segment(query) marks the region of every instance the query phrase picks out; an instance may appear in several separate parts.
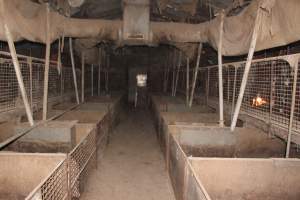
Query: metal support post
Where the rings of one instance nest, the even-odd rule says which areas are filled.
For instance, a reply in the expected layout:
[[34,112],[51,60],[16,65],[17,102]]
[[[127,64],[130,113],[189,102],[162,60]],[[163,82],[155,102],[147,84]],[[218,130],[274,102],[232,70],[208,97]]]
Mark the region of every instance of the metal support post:
[[220,24],[218,49],[218,65],[219,89],[219,123],[220,127],[224,127],[224,107],[223,88],[223,74],[222,55],[222,46],[223,34],[224,16],[224,11],[223,11],[220,16]]
[[175,85],[174,96],[176,96],[178,84],[180,70],[181,66],[182,53],[180,50],[179,55],[179,57],[177,69],[176,78]]
[[32,59],[31,57],[27,59],[27,62],[29,66],[30,83],[30,106],[32,114],[33,114],[33,76],[32,63]]
[[69,42],[70,54],[72,67],[73,77],[74,84],[75,90],[76,100],[78,105],[80,103],[79,99],[78,88],[77,83],[77,79],[75,65],[74,57],[73,53],[73,49],[72,38],[69,38]]
[[47,5],[46,29],[46,51],[44,75],[44,79],[43,104],[43,118],[41,119],[46,120],[47,118],[48,100],[48,90],[49,76],[50,58],[51,39],[50,32],[50,9],[48,4]]
[[236,126],[237,121],[241,106],[243,99],[244,94],[246,87],[247,82],[249,73],[250,71],[252,61],[255,50],[258,35],[261,25],[261,18],[262,12],[260,7],[259,5],[253,31],[250,47],[247,60],[245,67],[245,71],[244,72],[242,81],[239,94],[232,121],[231,126],[231,131],[234,131]]
[[25,108],[26,114],[30,125],[33,126],[34,124],[34,122],[31,109],[29,104],[28,99],[25,88],[21,71],[19,62],[17,56],[15,47],[13,39],[9,29],[7,25],[5,23],[4,26],[5,33],[8,43],[9,48],[13,62],[16,75],[21,94]]
[[234,66],[235,70],[234,75],[234,81],[233,88],[232,103],[231,115],[231,119],[232,121],[234,111],[235,99],[236,93],[236,89],[237,75],[237,66]]
[[201,43],[199,43],[198,52],[197,60],[196,65],[194,71],[193,83],[192,84],[191,95],[189,101],[189,107],[192,107],[194,97],[194,93],[196,85],[197,79],[199,68],[201,58],[201,54],[203,46],[203,44]]

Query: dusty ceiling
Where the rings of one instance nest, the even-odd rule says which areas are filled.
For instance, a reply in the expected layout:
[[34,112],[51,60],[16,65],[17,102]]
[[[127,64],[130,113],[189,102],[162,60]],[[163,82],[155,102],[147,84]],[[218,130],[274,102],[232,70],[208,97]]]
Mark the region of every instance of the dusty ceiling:
[[[299,33],[300,31],[297,20],[299,5],[298,0],[290,0],[286,1],[276,0],[256,0],[243,9],[242,4],[248,2],[237,0],[228,5],[227,11],[234,5],[238,5],[237,14],[231,13],[224,18],[224,32],[222,48],[222,53],[226,56],[243,55],[248,51],[252,33],[255,22],[259,22],[257,25],[259,31],[256,50],[258,51],[285,45],[299,40]],[[148,41],[148,45],[166,44],[177,45],[176,43],[188,44],[200,42],[209,44],[216,49],[219,38],[220,17],[216,17],[209,22],[201,23],[197,23],[197,19],[194,21],[193,17],[200,16],[201,20],[206,21],[215,16],[215,10],[223,8],[228,4],[222,4],[218,1],[207,0],[197,1],[190,0],[185,3],[179,3],[174,0],[170,0],[163,4],[161,1],[151,1],[151,9],[147,6],[152,18],[149,27],[152,30],[146,33],[152,34],[150,41],[144,39],[149,37],[143,37],[144,41]],[[123,33],[125,29],[122,29],[122,20],[102,20],[104,19],[91,20],[86,18],[99,18],[103,11],[96,12],[92,15],[91,9],[98,10],[97,6],[88,6],[88,0],[79,7],[72,10],[73,15],[83,19],[79,19],[63,17],[52,11],[49,13],[53,22],[51,28],[51,35],[54,40],[63,35],[63,36],[81,39],[93,38],[95,42],[91,48],[95,47],[100,41],[114,41],[121,44],[128,39]],[[20,6],[21,2],[17,0],[4,1],[6,6],[6,21],[9,25],[16,41],[26,39],[32,41],[45,42],[46,29],[41,30],[39,24],[44,24],[46,18],[45,13],[38,8],[44,6],[31,5],[35,12],[25,12],[29,10]],[[179,16],[180,11],[188,13],[190,17],[180,17],[176,20],[174,16]],[[59,5],[66,5],[66,1],[60,0],[62,4],[51,3],[52,7],[60,9]],[[8,17],[13,13],[8,10],[15,10],[19,9],[20,14],[14,12],[14,17]],[[12,26],[16,21],[20,21],[19,26]],[[167,23],[178,20],[184,23]],[[140,36],[138,34],[133,29],[133,36]],[[153,18],[158,21],[169,21],[167,22],[153,22]],[[135,22],[135,19],[141,19],[132,17],[131,21]],[[1,38],[5,40],[2,29]],[[120,2],[116,4],[122,9]],[[39,30],[41,32],[31,31],[33,29]],[[176,11],[173,16],[171,10]],[[32,18],[33,13],[37,18]],[[83,12],[84,8],[86,8],[87,12]],[[27,27],[33,27],[29,31]],[[171,13],[168,17],[166,13]],[[260,15],[256,15],[259,11]]]
[[[244,4],[244,0],[150,0],[150,15],[151,21],[168,21],[177,22],[200,23],[211,19],[222,9],[230,9],[233,7],[238,7]],[[108,19],[122,19],[123,11],[123,0],[52,0],[52,4],[61,12],[70,13],[72,17],[93,19],[97,18]],[[185,44],[186,48],[185,52],[193,55],[195,53],[194,50],[197,45],[193,44]],[[80,7],[70,7],[70,1],[75,1],[74,5],[75,4],[80,4]],[[91,57],[92,55],[94,54],[90,53]]]
[[[231,9],[229,8],[240,6],[247,2],[252,0],[150,0],[151,8],[151,21],[185,21],[199,23],[213,18],[214,14],[218,12],[222,9]],[[86,18],[122,19],[122,0],[50,0],[52,6],[61,12],[70,13],[73,17]],[[47,1],[45,0],[31,0],[34,1]]]

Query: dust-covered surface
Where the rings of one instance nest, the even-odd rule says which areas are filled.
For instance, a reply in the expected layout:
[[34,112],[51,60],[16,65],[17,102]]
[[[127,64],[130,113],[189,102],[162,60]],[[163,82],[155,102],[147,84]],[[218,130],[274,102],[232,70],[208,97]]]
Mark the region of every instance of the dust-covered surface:
[[300,181],[299,171],[300,163],[298,159],[233,159],[201,158],[199,159],[192,159],[191,162],[195,172],[195,174],[201,181],[205,189],[213,200],[221,199],[225,200],[298,200],[300,196],[300,190],[299,179]]
[[0,155],[0,199],[20,199],[20,198],[28,195],[37,187],[47,178],[49,177],[56,168],[66,157],[62,154],[32,154],[12,153],[2,152]]
[[181,146],[187,157],[191,157],[189,156],[196,157],[234,157],[235,155],[235,147],[233,146],[228,145],[220,146],[207,145],[195,146],[187,145],[183,145]]
[[219,120],[219,115],[216,113],[207,113],[203,114],[186,112],[171,112],[173,113],[165,112],[161,112],[161,116],[163,117],[167,124],[173,124],[175,125],[179,123],[194,123],[213,124],[217,124]]
[[65,102],[57,104],[52,107],[53,110],[66,110],[71,108],[77,105],[77,103],[68,102]]
[[42,141],[38,140],[34,141],[23,141],[17,140],[17,141],[7,146],[4,150],[9,151],[17,152],[30,153],[67,153],[71,151],[72,147],[70,143],[66,143],[58,142],[57,143],[53,142]]
[[56,119],[59,120],[78,120],[79,123],[97,123],[101,121],[106,114],[106,112],[88,111],[73,110],[64,114],[58,118]]
[[[285,156],[286,143],[281,140],[277,138],[271,138],[265,133],[257,129],[253,128],[244,128],[238,129],[235,133],[236,137],[236,141],[234,145],[199,145],[193,145],[183,144],[181,145],[183,149],[187,156],[200,157],[227,157],[250,158],[260,158],[281,157]],[[295,150],[291,150],[291,157],[300,157],[300,153]]]
[[8,122],[6,122],[0,123],[0,142],[2,142],[6,140],[10,137],[11,137],[16,134],[15,133],[14,127],[16,126],[16,123],[12,121]]
[[114,103],[118,100],[119,100],[120,97],[122,93],[121,92],[117,94],[112,94],[97,96],[89,96],[84,100],[89,103],[91,102],[100,103]]
[[77,107],[75,110],[82,111],[95,111],[108,112],[108,111],[113,104],[109,103],[99,103],[91,102],[89,103],[85,103]]
[[5,193],[7,194],[2,193],[4,194],[0,194],[0,200],[24,200],[25,198],[25,196],[17,194]]
[[175,199],[165,168],[163,157],[160,151],[158,143],[155,137],[155,132],[152,121],[149,118],[150,114],[148,112],[140,111],[130,111],[128,115],[122,117],[121,122],[117,127],[101,162],[98,160],[98,169],[92,172],[91,177],[88,182],[86,192],[83,194],[81,199],[86,200],[96,199],[109,200],[113,199],[116,200],[150,200],[154,199],[167,200],[171,200]]
[[238,132],[237,137],[238,137],[236,149],[236,157],[249,157],[258,158],[279,157],[284,157],[285,155],[285,150],[286,146],[284,142],[277,138],[270,138],[267,134],[263,132],[258,129],[252,128],[241,128],[243,129],[238,129]]

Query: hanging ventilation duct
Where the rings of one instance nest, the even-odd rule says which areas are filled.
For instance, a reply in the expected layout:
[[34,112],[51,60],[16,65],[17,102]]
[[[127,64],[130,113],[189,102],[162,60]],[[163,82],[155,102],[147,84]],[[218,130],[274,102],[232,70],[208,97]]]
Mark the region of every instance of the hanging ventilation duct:
[[[206,42],[216,49],[219,39],[220,18],[218,17],[209,22],[195,24],[164,22],[149,22],[145,13],[149,14],[148,11],[141,12],[140,8],[135,8],[136,12],[134,16],[129,14],[123,21],[119,20],[87,19],[81,19],[67,18],[54,12],[50,12],[50,32],[51,42],[62,36],[77,38],[92,38],[98,41],[108,40],[111,41],[120,41],[126,44],[142,44],[181,43]],[[222,54],[226,56],[241,55],[248,53],[252,34],[256,16],[258,10],[262,10],[262,15],[259,21],[262,26],[260,26],[257,40],[256,51],[262,50],[288,44],[300,40],[300,26],[298,20],[300,17],[300,7],[299,0],[253,0],[249,6],[244,9],[241,13],[235,16],[226,17],[224,20],[224,29],[222,49]],[[9,27],[14,41],[18,41],[25,39],[36,42],[46,42],[46,28],[45,24],[46,20],[46,6],[33,3],[27,0],[20,1],[18,0],[0,0],[2,6],[0,22],[0,40],[6,40],[4,29],[4,23]],[[130,9],[140,6],[146,10],[149,9],[145,4],[128,3],[133,7],[124,8],[125,14]],[[25,3],[32,7],[32,12],[28,15],[28,9],[22,9]],[[142,26],[142,22],[150,25]]]
[[138,45],[143,44],[147,44],[151,42],[150,23],[150,7],[149,0],[124,0],[123,3],[123,25],[121,41],[120,42],[124,44],[128,44],[132,45],[136,44]]

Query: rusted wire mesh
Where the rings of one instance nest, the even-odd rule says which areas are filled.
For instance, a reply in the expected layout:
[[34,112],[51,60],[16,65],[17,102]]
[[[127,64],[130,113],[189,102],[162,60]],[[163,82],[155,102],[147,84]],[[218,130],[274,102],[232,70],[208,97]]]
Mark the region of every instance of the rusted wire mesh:
[[41,187],[41,195],[43,200],[62,200],[67,198],[68,194],[68,180],[67,169],[67,165],[66,161],[58,168],[57,168],[45,182]]
[[64,200],[68,198],[68,167],[67,160],[64,160],[49,176],[41,185],[36,188],[32,194],[27,197],[26,196],[26,200],[34,200],[38,199],[45,200]]
[[88,134],[74,149],[69,155],[68,157],[69,163],[69,171],[70,185],[70,189],[72,192],[72,197],[77,197],[77,199],[80,195],[80,179],[81,179],[85,178],[81,175],[88,173],[85,170],[89,163],[94,161],[95,162],[96,157],[95,157],[97,145],[96,147],[96,131],[94,130]]
[[43,200],[63,200],[69,197],[73,198],[79,198],[82,188],[81,186],[84,185],[81,182],[86,180],[89,173],[93,165],[96,164],[96,131],[93,129],[86,137],[82,139],[80,143],[69,153],[66,160],[59,165],[39,187],[34,190],[36,191],[25,199],[28,200],[34,200],[38,197]]

